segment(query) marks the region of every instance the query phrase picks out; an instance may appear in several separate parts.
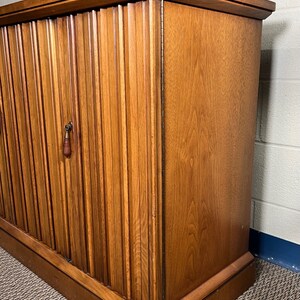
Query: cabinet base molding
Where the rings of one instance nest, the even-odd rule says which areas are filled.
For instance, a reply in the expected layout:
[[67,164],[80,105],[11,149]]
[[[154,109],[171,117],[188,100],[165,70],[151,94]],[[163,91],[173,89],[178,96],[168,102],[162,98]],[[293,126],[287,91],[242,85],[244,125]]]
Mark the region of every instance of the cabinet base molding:
[[[51,263],[51,256],[55,255],[57,259],[61,259],[63,264],[68,264],[68,267],[75,268],[61,258],[46,246],[40,245],[38,241],[35,242],[41,247],[40,251],[46,252],[49,251],[48,255],[48,259],[39,255],[34,248],[35,243],[34,239],[28,236],[23,232],[2,219],[0,219],[0,246],[63,295],[68,299],[80,300],[83,299],[95,300],[104,299],[124,299],[98,282],[93,282],[94,285],[101,286],[102,291],[94,293],[90,290],[97,287],[88,287],[89,281],[95,281],[84,274],[88,278],[83,284],[71,277]],[[201,299],[214,300],[231,300],[235,299],[251,286],[255,280],[255,267],[253,262],[254,257],[248,252],[217,274],[183,298],[183,300],[197,300]]]
[[207,300],[231,300],[236,299],[241,295],[251,286],[252,286],[255,280],[255,264],[251,263],[222,286],[206,298],[204,299]]
[[234,300],[250,287],[254,283],[255,279],[255,267],[253,262],[254,258],[249,251],[242,256],[211,278],[194,290],[184,297],[183,296],[183,300],[217,299],[228,300]]
[[42,244],[19,229],[12,225],[2,218],[0,218],[0,246],[45,281],[51,286],[58,291],[68,299],[77,300],[87,299],[92,300],[97,300],[101,299],[110,300],[118,300],[123,298],[86,274],[82,272],[74,266],[69,263],[62,257],[46,246]]

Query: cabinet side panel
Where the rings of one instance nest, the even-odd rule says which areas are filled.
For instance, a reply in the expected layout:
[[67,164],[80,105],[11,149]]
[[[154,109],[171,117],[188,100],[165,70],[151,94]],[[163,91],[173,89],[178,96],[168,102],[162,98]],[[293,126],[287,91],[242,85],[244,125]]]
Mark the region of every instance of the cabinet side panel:
[[204,282],[248,251],[248,236],[250,216],[251,176],[255,128],[260,46],[261,22],[236,16],[166,2],[164,15],[165,111],[165,241],[166,299],[176,300],[180,298]]

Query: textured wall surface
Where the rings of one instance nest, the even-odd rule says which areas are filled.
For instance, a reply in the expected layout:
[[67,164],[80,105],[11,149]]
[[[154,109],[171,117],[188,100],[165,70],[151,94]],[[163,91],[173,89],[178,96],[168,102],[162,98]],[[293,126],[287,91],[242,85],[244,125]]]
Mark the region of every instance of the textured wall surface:
[[20,0],[0,0],[0,6],[2,6],[12,3],[22,1]]
[[262,42],[262,52],[259,100],[254,166],[253,189],[253,207],[252,228],[257,230],[295,243],[300,244],[300,0],[276,0],[277,11],[264,22]]

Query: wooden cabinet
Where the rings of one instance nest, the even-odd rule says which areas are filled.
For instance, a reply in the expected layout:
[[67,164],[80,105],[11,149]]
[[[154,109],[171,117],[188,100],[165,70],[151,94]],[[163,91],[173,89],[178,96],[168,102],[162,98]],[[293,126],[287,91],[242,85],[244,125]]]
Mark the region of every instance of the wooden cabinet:
[[[186,0],[161,2],[156,0],[128,3],[124,1],[39,0],[34,2],[26,0],[0,8],[0,123],[0,245],[70,299],[234,299],[253,283],[254,275],[253,258],[248,250],[252,166],[260,51],[261,23],[274,9],[274,3],[263,0],[218,1]],[[66,138],[72,148],[70,157],[64,150],[65,125],[71,122],[73,127]]]

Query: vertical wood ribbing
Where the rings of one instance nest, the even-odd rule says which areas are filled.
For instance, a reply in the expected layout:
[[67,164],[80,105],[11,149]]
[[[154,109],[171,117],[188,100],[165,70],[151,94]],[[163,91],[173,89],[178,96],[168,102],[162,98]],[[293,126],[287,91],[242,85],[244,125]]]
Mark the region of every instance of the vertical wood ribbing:
[[[23,184],[20,171],[20,156],[18,138],[18,130],[16,120],[12,74],[10,59],[10,49],[8,35],[8,28],[2,28],[2,43],[1,47],[2,55],[1,73],[3,98],[4,98],[3,105],[4,113],[6,117],[6,129],[7,145],[11,176],[13,184],[12,189],[13,195],[12,200],[14,204],[15,224],[23,230],[27,230],[27,223],[25,219],[26,216],[25,211],[25,205],[23,188]],[[10,26],[10,31],[13,30]]]
[[123,8],[119,4],[118,9],[118,31],[119,35],[118,37],[119,41],[118,46],[119,53],[118,57],[119,59],[118,63],[119,71],[118,69],[119,77],[119,85],[121,112],[120,119],[121,117],[121,138],[122,156],[121,160],[122,174],[122,200],[123,204],[122,208],[123,220],[123,234],[124,256],[124,269],[125,279],[126,297],[131,300],[131,279],[130,256],[130,226],[129,203],[128,175],[128,145],[127,136],[128,130],[127,126],[126,105],[127,105],[126,98],[125,75],[125,56],[124,33],[124,29]]
[[[4,109],[11,123],[6,122],[8,132],[13,134],[11,139],[7,133],[9,163],[8,167],[13,176],[15,200],[11,209],[7,201],[0,205],[0,213],[7,215],[12,223],[15,210],[18,227],[26,230],[27,220],[29,232],[69,260],[75,266],[128,299],[161,299],[160,274],[160,224],[161,212],[159,207],[161,191],[160,138],[160,31],[153,28],[159,21],[159,2],[140,2],[111,8],[107,8],[76,15],[27,23],[10,29],[10,34],[15,40],[14,45],[4,28],[0,45],[0,54],[4,54],[0,68],[1,80],[5,79],[10,83],[3,86],[4,99],[24,98],[23,102],[18,100],[17,105],[5,102]],[[64,158],[62,149],[64,124],[73,121],[73,130],[70,135],[72,151],[71,158]],[[10,151],[15,148],[18,152],[24,148],[24,154],[33,158],[23,161]],[[16,129],[25,126],[26,133],[22,138]],[[25,182],[18,180],[20,169],[26,176]],[[5,187],[0,169],[2,191]],[[24,116],[20,115],[23,108]]]
[[28,24],[22,24],[22,38],[24,61],[24,71],[26,75],[26,86],[28,98],[28,127],[31,128],[31,140],[33,163],[31,166],[36,186],[37,208],[38,217],[35,222],[40,224],[40,239],[49,246],[54,248],[54,242],[52,216],[51,210],[50,195],[46,146],[44,123],[43,102],[41,88],[40,63],[39,61],[37,39],[36,22],[32,22]]
[[[75,17],[76,42],[77,60],[77,68],[79,99],[80,122],[82,158],[82,168],[84,192],[85,218],[85,222],[87,246],[87,258],[88,268],[91,275],[94,277],[93,242],[91,206],[92,194],[92,187],[94,184],[95,177],[91,177],[91,173],[96,165],[91,166],[91,156],[94,156],[94,144],[91,139],[90,135],[94,132],[92,126],[94,121],[93,110],[92,111],[93,103],[93,98],[91,86],[92,82],[91,75],[91,65],[89,47],[89,40],[88,20],[89,14],[80,14]],[[85,76],[80,77],[80,74],[85,74]]]
[[157,161],[161,160],[161,108],[160,104],[161,98],[160,92],[161,88],[160,79],[161,66],[160,55],[160,7],[159,2],[150,1],[133,4],[128,4],[125,10],[124,26],[125,30],[126,91],[128,132],[128,146],[130,213],[131,264],[132,274],[132,294],[134,299],[158,299],[162,296],[161,286],[158,282],[161,278],[161,255],[160,224],[161,212],[159,208],[161,201],[161,164]]
[[127,112],[128,118],[129,132],[128,136],[129,142],[128,152],[129,158],[129,177],[130,187],[129,191],[131,207],[130,211],[131,229],[131,245],[133,288],[133,297],[137,299],[149,299],[149,223],[148,216],[149,212],[148,208],[149,202],[149,171],[148,167],[149,159],[148,145],[149,131],[149,51],[149,32],[148,9],[148,3],[138,3],[134,4],[128,4],[127,17],[125,28],[128,29],[126,43],[126,58],[127,64],[126,77],[126,86],[128,101]]
[[[29,167],[28,164],[28,154],[26,124],[24,116],[24,92],[22,86],[22,82],[20,66],[20,52],[17,35],[17,26],[10,26],[8,29],[8,41],[10,65],[9,67],[11,79],[11,99],[10,97],[13,116],[13,121],[15,125],[15,143],[18,162],[18,173],[20,180],[20,184],[22,191],[22,202],[24,225],[24,230],[31,233],[35,224],[31,224],[31,220],[34,220],[34,216],[31,216],[32,208],[32,196]],[[14,200],[18,202],[18,199]]]
[[66,30],[68,34],[67,51],[65,47],[61,47],[61,51],[67,52],[65,59],[68,63],[70,70],[70,99],[67,101],[71,115],[71,119],[73,122],[73,130],[71,134],[72,144],[73,149],[70,161],[70,184],[67,188],[68,193],[69,213],[70,246],[71,248],[71,257],[73,264],[77,266],[83,270],[87,270],[87,263],[86,230],[84,208],[83,186],[82,171],[82,158],[81,154],[82,150],[81,139],[80,106],[80,102],[78,88],[78,82],[83,79],[77,75],[77,62],[75,20],[73,16],[67,18]]
[[96,175],[97,185],[97,201],[93,201],[93,236],[94,240],[99,242],[94,242],[95,252],[94,250],[95,270],[95,278],[96,278],[108,285],[108,262],[106,224],[106,212],[105,197],[104,176],[103,143],[103,127],[101,113],[102,107],[100,81],[101,76],[98,38],[99,34],[99,30],[97,18],[97,14],[94,10],[91,15],[91,21],[89,30],[91,31],[91,51],[93,59],[91,63],[93,76],[94,105],[95,117],[95,122],[93,128],[96,140],[95,141],[96,152],[95,153],[95,163],[97,171]]
[[58,252],[67,257],[67,238],[66,233],[64,204],[65,200],[62,191],[62,175],[60,170],[61,158],[61,143],[63,132],[62,123],[60,119],[60,105],[57,93],[57,88],[54,84],[54,79],[56,70],[53,61],[55,53],[54,47],[56,42],[53,37],[52,28],[53,25],[51,20],[37,22],[38,44],[40,63],[42,93],[43,97],[43,104],[45,123],[45,128],[49,177],[51,190],[51,201],[53,217],[55,243],[55,247]]
[[61,239],[61,250],[59,250],[65,257],[69,258],[70,254],[69,247],[69,240],[68,217],[67,207],[66,190],[65,162],[63,156],[61,143],[63,138],[64,130],[64,125],[70,121],[62,120],[64,109],[64,103],[65,99],[62,98],[62,92],[63,86],[61,83],[63,76],[62,74],[65,72],[65,68],[59,64],[59,57],[61,53],[59,51],[59,45],[64,38],[63,36],[57,36],[60,32],[60,28],[57,24],[58,20],[47,20],[47,43],[49,54],[48,53],[50,62],[49,66],[52,94],[52,108],[54,111],[53,119],[54,123],[52,129],[56,134],[55,136],[56,140],[54,149],[57,153],[53,154],[53,159],[57,160],[55,168],[58,176],[54,189],[55,187],[58,198],[53,199],[53,206],[62,211],[55,217],[60,218],[60,227],[56,226],[56,231],[57,241]]
[[[4,198],[3,189],[2,178],[3,170],[0,170],[0,217],[4,218],[4,219],[6,218],[5,214],[4,205]],[[0,161],[2,165],[3,162],[2,157],[0,157]],[[0,155],[2,156],[2,152]],[[0,146],[2,146],[1,143]]]
[[23,44],[21,26],[17,25],[15,28],[17,52],[18,58],[18,66],[16,70],[16,75],[18,79],[20,87],[20,98],[15,100],[19,103],[17,103],[17,117],[19,124],[22,128],[20,134],[20,145],[22,168],[26,206],[26,210],[28,222],[28,232],[32,235],[40,239],[40,229],[36,188],[32,147],[32,138],[31,134],[29,109],[28,104],[27,81],[24,60],[24,48]]
[[108,9],[101,9],[98,13],[99,35],[99,45],[101,77],[100,81],[102,110],[101,114],[103,126],[104,177],[105,191],[106,218],[108,262],[108,268],[110,283],[112,287],[121,293],[124,291],[123,256],[122,229],[121,182],[120,174],[121,176],[120,162],[121,158],[120,147],[120,107],[118,83],[117,62],[117,53],[116,48],[118,32],[117,8],[110,8]]
[[162,152],[162,128],[163,102],[162,98],[163,70],[163,51],[162,47],[163,39],[162,33],[163,33],[163,7],[163,1],[155,0],[149,0],[149,49],[150,71],[150,140],[149,145],[150,149],[151,187],[149,209],[149,218],[150,236],[149,240],[150,246],[150,283],[151,289],[149,298],[152,300],[159,300],[164,298],[163,266],[162,265],[163,258],[162,256],[163,252],[162,247],[163,242],[162,221],[163,216],[162,207],[162,203],[163,199],[162,194],[162,165],[163,161]]
[[[0,172],[1,172],[2,197],[3,205],[3,217],[11,223],[16,224],[15,213],[13,199],[13,194],[11,180],[11,176],[9,158],[7,144],[7,140],[5,119],[3,100],[3,93],[2,95],[3,87],[1,79],[0,102],[1,123],[0,142],[0,148],[1,146],[0,153],[1,157],[0,158],[1,168]],[[0,70],[2,70],[3,62],[4,61],[0,60],[1,65]]]

